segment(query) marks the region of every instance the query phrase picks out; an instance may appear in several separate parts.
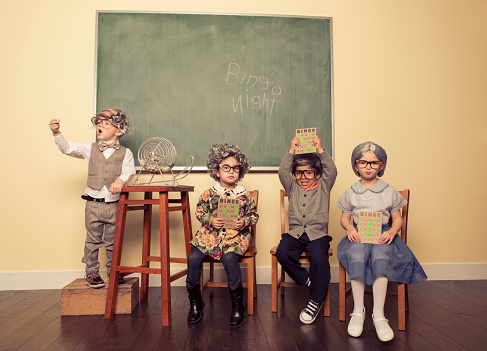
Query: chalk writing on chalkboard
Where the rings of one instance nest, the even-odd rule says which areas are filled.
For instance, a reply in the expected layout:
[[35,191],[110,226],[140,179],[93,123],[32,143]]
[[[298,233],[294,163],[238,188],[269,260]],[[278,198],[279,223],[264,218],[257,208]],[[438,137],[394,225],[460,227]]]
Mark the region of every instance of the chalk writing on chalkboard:
[[[225,83],[231,86],[240,86],[243,91],[237,96],[232,96],[232,101],[233,111],[242,114],[244,109],[252,109],[259,110],[263,108],[270,117],[272,115],[278,100],[277,97],[281,95],[282,91],[281,87],[277,85],[272,86],[268,78],[262,75],[258,76],[253,74],[245,69],[241,69],[240,65],[236,63],[229,63]],[[258,92],[248,92],[251,88]]]

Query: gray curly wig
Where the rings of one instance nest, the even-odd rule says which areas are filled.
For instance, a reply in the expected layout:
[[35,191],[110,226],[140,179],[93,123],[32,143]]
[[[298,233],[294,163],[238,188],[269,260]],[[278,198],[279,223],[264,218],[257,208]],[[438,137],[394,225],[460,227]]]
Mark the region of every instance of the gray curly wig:
[[215,144],[211,146],[209,155],[208,159],[206,163],[207,171],[212,178],[217,181],[221,180],[217,176],[214,171],[218,169],[220,164],[225,158],[234,156],[238,163],[240,169],[238,181],[242,180],[245,174],[249,171],[250,167],[249,163],[246,157],[237,145],[225,144]]
[[360,173],[358,171],[355,166],[356,165],[356,161],[360,159],[366,152],[371,151],[375,154],[384,167],[378,174],[378,177],[381,177],[384,173],[386,167],[387,159],[387,155],[385,150],[379,145],[372,142],[366,142],[359,145],[353,150],[351,158],[352,168],[356,175],[360,177]]
[[119,109],[107,108],[96,114],[91,120],[92,123],[95,127],[99,118],[103,119],[107,119],[111,121],[118,129],[122,131],[123,135],[125,135],[129,132],[130,128],[130,123],[126,113]]

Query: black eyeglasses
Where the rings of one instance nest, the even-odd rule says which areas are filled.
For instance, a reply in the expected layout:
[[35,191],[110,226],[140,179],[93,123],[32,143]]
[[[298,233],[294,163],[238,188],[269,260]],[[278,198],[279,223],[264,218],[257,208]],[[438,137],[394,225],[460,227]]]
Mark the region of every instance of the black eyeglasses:
[[311,179],[315,177],[315,173],[316,174],[314,170],[307,170],[303,171],[297,170],[293,172],[292,175],[295,179],[299,179],[303,177],[307,179]]
[[357,159],[356,164],[358,168],[366,168],[369,164],[371,168],[372,169],[377,170],[381,168],[382,162],[378,161],[372,161],[358,160]]
[[239,173],[240,171],[240,166],[238,165],[232,167],[226,164],[221,165],[220,163],[219,167],[225,172],[229,172],[232,169],[235,173]]

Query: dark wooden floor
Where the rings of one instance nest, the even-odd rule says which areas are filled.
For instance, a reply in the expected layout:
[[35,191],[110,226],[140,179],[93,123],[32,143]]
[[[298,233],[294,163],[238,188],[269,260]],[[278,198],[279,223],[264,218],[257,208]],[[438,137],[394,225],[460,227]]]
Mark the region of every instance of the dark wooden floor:
[[[151,288],[149,300],[139,304],[131,315],[117,315],[113,320],[106,320],[101,316],[60,316],[60,290],[0,291],[0,350],[7,350],[238,350],[457,350],[487,350],[487,280],[477,281],[430,281],[410,286],[410,311],[407,315],[407,332],[397,331],[397,304],[393,299],[386,302],[386,314],[396,335],[394,340],[388,343],[382,343],[378,340],[369,314],[365,320],[364,333],[359,339],[347,336],[347,324],[338,320],[338,284],[331,284],[331,318],[324,318],[321,314],[313,325],[304,325],[299,320],[299,313],[308,301],[307,288],[287,289],[285,298],[279,298],[279,313],[271,313],[270,285],[259,285],[254,315],[248,318],[243,326],[237,329],[228,328],[230,301],[226,289],[215,289],[215,296],[210,299],[206,291],[204,298],[206,305],[202,321],[195,325],[188,325],[185,320],[188,309],[187,295],[183,287],[172,287],[172,326],[161,327],[160,292],[159,288]],[[366,296],[366,310],[372,311],[372,297]],[[350,297],[347,301],[347,313],[351,312],[352,302]]]

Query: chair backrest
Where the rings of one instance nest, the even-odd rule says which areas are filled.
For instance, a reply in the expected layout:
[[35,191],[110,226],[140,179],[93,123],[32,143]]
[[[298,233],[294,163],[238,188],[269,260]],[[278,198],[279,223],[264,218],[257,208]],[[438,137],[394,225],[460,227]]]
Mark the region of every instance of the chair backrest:
[[[251,244],[249,249],[255,251],[255,247],[256,231],[256,224],[252,225],[250,230],[251,232]],[[252,191],[248,191],[248,193],[253,197],[256,207],[256,211],[258,207],[258,200],[259,192],[258,190],[254,190]]]
[[409,189],[405,189],[399,192],[404,198],[407,202],[402,208],[401,210],[402,220],[402,227],[400,231],[400,236],[405,243],[407,243],[407,238],[408,218],[408,213],[410,197],[410,191]]
[[286,191],[281,189],[280,192],[280,212],[281,230],[281,234],[285,233],[286,232],[285,225],[286,220],[285,201],[285,197],[287,197],[287,193]]

